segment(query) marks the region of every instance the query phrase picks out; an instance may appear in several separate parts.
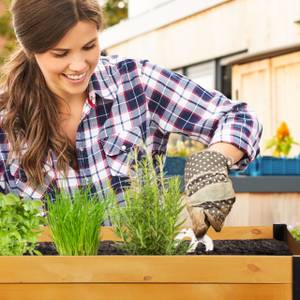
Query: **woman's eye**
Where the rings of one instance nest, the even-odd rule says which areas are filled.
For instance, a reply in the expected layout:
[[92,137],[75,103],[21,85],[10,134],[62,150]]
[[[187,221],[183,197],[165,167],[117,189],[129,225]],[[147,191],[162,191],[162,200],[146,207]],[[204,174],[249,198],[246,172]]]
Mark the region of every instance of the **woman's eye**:
[[93,49],[96,45],[97,44],[92,44],[94,45],[86,46],[82,49],[87,50]]
[[[57,58],[61,58],[67,55],[68,53],[69,52],[65,52],[61,53],[53,53],[53,56]],[[83,47],[83,50],[88,51],[96,47],[96,44],[92,44],[94,45],[91,45]]]
[[60,54],[56,53],[53,53],[53,56],[58,58],[63,57],[67,55],[67,52],[65,52]]

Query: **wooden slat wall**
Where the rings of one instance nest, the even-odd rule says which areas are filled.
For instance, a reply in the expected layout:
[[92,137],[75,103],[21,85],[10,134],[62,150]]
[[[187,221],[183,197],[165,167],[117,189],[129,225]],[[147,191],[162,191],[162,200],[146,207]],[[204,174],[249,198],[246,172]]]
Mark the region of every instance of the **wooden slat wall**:
[[[259,119],[262,123],[264,128],[261,144],[261,149],[263,154],[271,154],[271,151],[264,151],[266,141],[276,134],[276,129],[282,121],[286,121],[290,129],[292,135],[296,141],[300,142],[300,130],[299,113],[300,105],[299,101],[300,87],[298,80],[300,76],[300,51],[293,53],[250,63],[232,66],[232,94],[234,99],[240,100],[248,102],[250,106],[257,114]],[[290,155],[293,156],[300,154],[300,147],[293,146]]]
[[[300,222],[300,193],[238,193],[236,196],[236,202],[233,207],[225,222],[225,226],[270,226],[277,223],[290,224],[296,224]],[[300,183],[300,176],[299,178],[299,185]]]

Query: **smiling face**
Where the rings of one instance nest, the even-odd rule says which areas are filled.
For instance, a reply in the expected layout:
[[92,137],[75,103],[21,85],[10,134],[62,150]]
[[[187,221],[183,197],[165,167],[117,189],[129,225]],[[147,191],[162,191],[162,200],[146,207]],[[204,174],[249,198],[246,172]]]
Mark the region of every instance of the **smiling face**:
[[43,75],[50,90],[57,95],[61,97],[68,102],[75,98],[84,97],[90,78],[97,64],[100,55],[100,51],[97,26],[92,22],[87,22],[79,21],[75,26],[71,28],[59,42],[51,49],[43,53],[34,55],[38,65]]

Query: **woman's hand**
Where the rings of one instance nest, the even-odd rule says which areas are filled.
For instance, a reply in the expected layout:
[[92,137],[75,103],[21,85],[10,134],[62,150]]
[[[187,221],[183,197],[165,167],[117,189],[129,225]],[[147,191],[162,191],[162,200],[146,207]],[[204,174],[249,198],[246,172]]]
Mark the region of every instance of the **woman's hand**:
[[185,187],[187,210],[191,219],[194,232],[197,238],[199,238],[205,235],[210,225],[217,231],[221,230],[226,217],[229,213],[235,200],[235,195],[231,180],[228,175],[228,159],[222,153],[215,151],[207,150],[195,154],[188,158],[185,168]]

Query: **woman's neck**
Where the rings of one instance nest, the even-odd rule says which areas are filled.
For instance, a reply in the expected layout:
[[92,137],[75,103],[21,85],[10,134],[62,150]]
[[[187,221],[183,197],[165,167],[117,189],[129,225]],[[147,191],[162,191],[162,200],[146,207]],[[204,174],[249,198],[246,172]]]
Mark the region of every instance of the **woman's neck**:
[[87,93],[85,93],[79,96],[70,97],[67,99],[62,99],[59,104],[59,113],[62,115],[71,115],[77,112],[78,114],[78,110],[82,110],[82,109],[87,98]]

